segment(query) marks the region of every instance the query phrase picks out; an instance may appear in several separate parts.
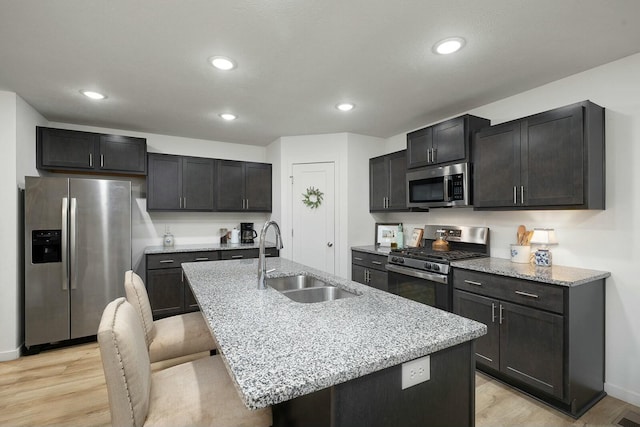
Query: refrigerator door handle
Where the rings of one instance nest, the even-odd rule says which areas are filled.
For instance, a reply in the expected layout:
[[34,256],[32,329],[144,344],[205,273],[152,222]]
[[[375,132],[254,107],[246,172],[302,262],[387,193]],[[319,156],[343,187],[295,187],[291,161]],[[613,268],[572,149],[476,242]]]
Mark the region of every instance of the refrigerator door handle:
[[61,228],[61,251],[62,273],[62,290],[68,290],[69,274],[69,269],[67,256],[68,246],[68,233],[67,229],[68,221],[68,198],[63,196],[62,201],[62,207],[61,211],[62,215]]
[[77,282],[76,241],[76,216],[77,198],[71,198],[70,209],[70,230],[69,234],[70,246],[70,263],[71,275],[71,289],[77,289]]

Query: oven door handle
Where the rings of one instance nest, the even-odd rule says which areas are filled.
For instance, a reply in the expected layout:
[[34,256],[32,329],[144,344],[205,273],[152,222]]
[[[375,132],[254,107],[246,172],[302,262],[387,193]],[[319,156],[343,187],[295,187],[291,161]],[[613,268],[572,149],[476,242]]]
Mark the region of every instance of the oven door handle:
[[448,284],[448,275],[437,274],[426,272],[421,271],[409,268],[397,266],[392,264],[386,264],[386,269],[389,271],[413,277],[418,278],[424,279],[444,284]]

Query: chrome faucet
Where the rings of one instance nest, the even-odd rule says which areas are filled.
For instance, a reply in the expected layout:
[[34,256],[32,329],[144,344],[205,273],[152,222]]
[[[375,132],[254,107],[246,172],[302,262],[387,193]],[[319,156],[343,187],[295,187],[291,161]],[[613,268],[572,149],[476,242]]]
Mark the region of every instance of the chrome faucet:
[[278,250],[283,248],[281,235],[279,225],[275,221],[271,220],[266,222],[263,226],[260,234],[259,245],[258,279],[258,289],[262,290],[266,289],[266,285],[265,281],[266,277],[266,272],[265,239],[267,230],[269,226],[273,225],[276,233],[276,246]]

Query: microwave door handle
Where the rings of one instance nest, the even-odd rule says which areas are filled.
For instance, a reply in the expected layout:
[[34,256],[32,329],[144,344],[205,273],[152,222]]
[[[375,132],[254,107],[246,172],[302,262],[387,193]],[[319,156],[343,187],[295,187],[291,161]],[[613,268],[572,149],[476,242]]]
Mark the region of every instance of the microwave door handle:
[[443,178],[444,192],[444,201],[447,202],[451,200],[450,193],[451,180],[449,176],[444,176]]

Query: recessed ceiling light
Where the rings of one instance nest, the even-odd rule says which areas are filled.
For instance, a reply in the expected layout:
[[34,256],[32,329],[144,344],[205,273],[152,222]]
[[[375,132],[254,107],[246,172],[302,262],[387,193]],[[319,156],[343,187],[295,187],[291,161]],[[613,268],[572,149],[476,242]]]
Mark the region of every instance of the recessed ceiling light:
[[236,63],[228,57],[220,56],[212,56],[209,60],[212,66],[220,70],[226,71],[236,68]]
[[222,113],[218,115],[223,119],[227,121],[231,121],[236,119],[237,117],[236,115],[229,113]]
[[444,55],[453,53],[461,49],[465,44],[465,39],[460,37],[452,37],[440,41],[434,45],[433,50],[435,53]]
[[107,97],[104,95],[98,92],[86,90],[80,90],[80,93],[91,99],[98,100],[106,99]]
[[341,104],[337,104],[336,107],[338,110],[346,112],[351,110],[355,108],[355,105],[352,103],[339,103]]

